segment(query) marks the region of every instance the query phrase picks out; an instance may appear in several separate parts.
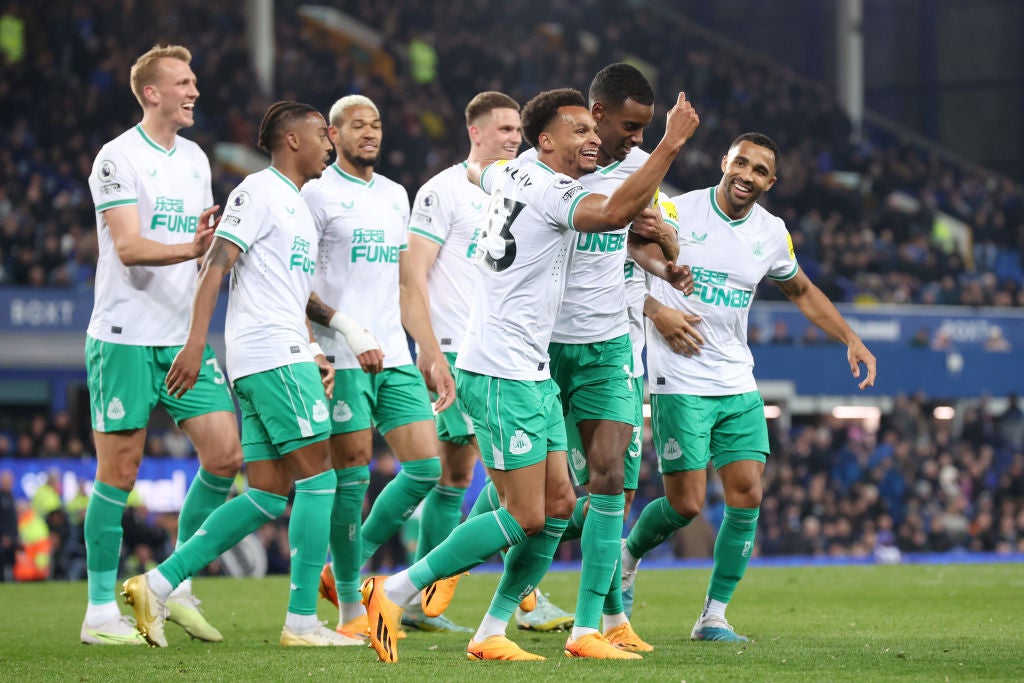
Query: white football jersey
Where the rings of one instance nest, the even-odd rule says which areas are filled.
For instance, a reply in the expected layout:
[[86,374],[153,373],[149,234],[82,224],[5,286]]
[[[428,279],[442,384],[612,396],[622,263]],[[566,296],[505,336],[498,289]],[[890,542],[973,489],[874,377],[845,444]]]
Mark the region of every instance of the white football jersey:
[[678,238],[680,249],[677,263],[689,265],[693,273],[695,292],[688,297],[659,278],[651,279],[651,294],[664,304],[702,318],[698,328],[706,342],[699,355],[688,357],[674,353],[649,321],[647,338],[650,389],[651,393],[714,396],[738,394],[757,390],[753,374],[753,359],[747,343],[748,316],[757,285],[765,276],[782,282],[794,277],[799,271],[791,239],[783,221],[755,203],[745,218],[732,220],[717,206],[714,187],[688,192],[673,199],[679,215]]
[[[627,255],[624,266],[627,309],[629,321],[629,331],[633,355],[633,378],[645,376],[643,357],[643,350],[646,344],[644,305],[649,292],[649,283],[653,277],[631,258]],[[654,202],[661,210],[664,221],[673,231],[678,231],[677,214],[675,206],[670,199],[657,193]]]
[[245,376],[296,363],[312,361],[305,312],[312,286],[317,259],[317,232],[312,216],[297,187],[274,167],[247,176],[229,197],[215,236],[234,242],[242,251],[232,268],[225,328],[226,362],[228,374],[233,381]]
[[[405,331],[401,321],[399,277],[399,254],[407,248],[406,236],[409,219],[408,193],[402,186],[378,174],[373,174],[369,183],[347,173],[335,163],[326,170],[321,178],[307,183],[302,191],[315,220],[320,238],[319,259],[313,289],[325,303],[348,316],[369,330],[378,341],[384,354],[384,368],[412,363]],[[360,364],[340,333],[330,328],[314,323],[313,332],[324,351],[337,369],[358,369]]]
[[431,322],[442,351],[457,352],[461,345],[467,326],[474,293],[479,283],[479,272],[473,259],[479,234],[486,220],[486,210],[490,200],[487,194],[467,179],[467,165],[464,161],[441,172],[429,180],[418,192],[413,205],[409,228],[409,232],[430,240],[440,245],[436,260],[428,275],[428,287]]
[[492,164],[484,170],[480,180],[481,187],[491,196],[488,223],[477,244],[481,276],[464,341],[456,362],[457,368],[495,377],[518,380],[539,381],[550,377],[548,346],[557,311],[563,295],[574,240],[573,217],[579,201],[589,193],[578,181],[554,171],[539,161],[514,160]]
[[102,341],[141,346],[171,346],[184,344],[188,334],[190,314],[197,278],[197,263],[193,260],[166,266],[125,266],[118,256],[104,214],[106,210],[122,206],[136,206],[139,214],[141,237],[163,244],[181,244],[194,239],[200,213],[213,205],[210,165],[206,155],[197,144],[178,135],[169,151],[152,140],[139,124],[101,147],[89,177],[89,186],[95,206],[99,249],[94,292],[94,304],[87,335]]

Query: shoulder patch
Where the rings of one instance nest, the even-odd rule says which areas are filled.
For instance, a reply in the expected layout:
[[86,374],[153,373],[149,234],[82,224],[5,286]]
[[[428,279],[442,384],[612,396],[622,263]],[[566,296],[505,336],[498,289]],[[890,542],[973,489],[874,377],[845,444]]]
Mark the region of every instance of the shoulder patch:
[[563,177],[556,177],[555,182],[555,187],[559,188],[563,188],[568,187],[578,182],[570,178],[562,176]]
[[243,190],[236,193],[229,203],[229,209],[236,211],[241,211],[248,207],[251,202],[248,192]]
[[795,259],[795,251],[793,243],[791,236],[787,230],[786,237],[789,257],[792,259]]
[[678,211],[675,203],[667,199],[659,201],[659,205],[662,209],[667,217],[668,218],[678,222]]
[[428,191],[420,200],[420,207],[424,209],[429,209],[436,206],[438,203],[438,197],[436,193],[432,191]]
[[116,174],[116,166],[113,161],[108,160],[104,160],[99,164],[98,175],[99,179],[103,182],[107,182],[113,179]]

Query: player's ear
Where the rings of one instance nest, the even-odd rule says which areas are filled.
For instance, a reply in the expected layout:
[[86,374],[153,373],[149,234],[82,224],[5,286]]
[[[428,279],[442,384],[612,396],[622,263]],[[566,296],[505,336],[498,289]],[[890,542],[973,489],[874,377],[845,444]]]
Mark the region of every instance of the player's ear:
[[602,102],[596,100],[591,106],[591,114],[595,121],[601,121],[606,110]]
[[285,140],[291,150],[296,151],[299,149],[299,138],[298,134],[294,131],[288,131],[285,135]]

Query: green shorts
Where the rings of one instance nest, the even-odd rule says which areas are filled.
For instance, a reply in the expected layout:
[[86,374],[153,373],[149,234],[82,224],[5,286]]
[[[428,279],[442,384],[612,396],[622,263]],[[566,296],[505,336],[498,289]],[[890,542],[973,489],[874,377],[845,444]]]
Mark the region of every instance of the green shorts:
[[456,377],[457,394],[470,413],[484,464],[490,468],[505,471],[519,469],[545,461],[548,452],[566,450],[566,433],[558,389],[553,380],[527,381],[496,378],[458,369]]
[[[440,441],[449,442],[459,445],[466,445],[470,443],[474,436],[472,421],[461,400],[456,397],[451,406],[445,410],[437,414],[435,418],[438,437]],[[455,374],[454,365],[457,353],[451,352],[445,352],[445,356],[449,363],[449,368],[453,375]],[[431,393],[431,398],[436,399],[436,394]]]
[[761,397],[756,390],[742,394],[710,397],[678,394],[652,394],[652,422],[654,442],[659,456],[659,468],[662,473],[704,469],[710,460],[716,470],[732,462],[743,460],[753,460],[765,463],[769,450],[768,430]]
[[567,415],[571,409],[577,420],[610,420],[633,424],[635,412],[632,376],[632,345],[628,334],[610,340],[587,344],[549,343],[550,366],[552,378],[560,388],[563,408]]
[[[626,455],[624,465],[624,490],[637,490],[639,481],[643,438],[643,377],[633,378],[635,408],[632,437]],[[567,454],[571,477],[575,486],[585,486],[589,481],[589,469],[582,445],[582,440],[577,427],[578,420],[571,409],[565,420],[568,449]]]
[[233,382],[242,414],[241,443],[245,462],[276,459],[309,444],[326,440],[331,432],[326,400],[318,366],[311,362],[301,362],[242,377]]
[[204,414],[220,411],[235,412],[235,407],[227,381],[210,346],[206,346],[196,385],[179,399],[167,394],[165,382],[167,373],[181,346],[135,346],[102,341],[87,336],[85,351],[88,387],[92,409],[91,413],[93,430],[104,433],[144,428],[148,425],[151,412],[159,402],[163,404],[176,423]]
[[377,374],[368,374],[359,369],[337,370],[335,378],[335,386],[331,403],[332,434],[341,434],[364,430],[374,425],[382,435],[397,427],[420,421],[433,421],[434,415],[426,385],[418,369],[413,365],[404,365],[392,368],[386,368]]

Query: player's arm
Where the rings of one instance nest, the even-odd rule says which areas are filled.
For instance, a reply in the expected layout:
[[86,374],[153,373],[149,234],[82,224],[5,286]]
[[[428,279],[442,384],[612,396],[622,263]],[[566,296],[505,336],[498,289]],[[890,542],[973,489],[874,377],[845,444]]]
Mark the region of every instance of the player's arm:
[[[417,363],[421,370],[426,370],[425,375],[427,384],[438,396],[435,406],[436,412],[441,412],[455,401],[455,386],[448,365],[435,336],[430,319],[426,293],[426,271],[429,267],[424,268],[425,259],[424,254],[412,255],[412,239],[409,248],[399,254],[400,309],[403,327],[416,342],[420,350],[420,355],[425,357],[422,362],[418,359]],[[417,282],[417,270],[422,276],[422,284]],[[417,240],[424,243],[429,240]]]
[[861,376],[860,364],[864,363],[867,375],[858,385],[861,390],[874,385],[876,374],[876,359],[859,338],[825,294],[816,286],[810,280],[802,270],[797,269],[796,275],[786,281],[774,281],[783,292],[800,310],[807,319],[831,337],[847,345],[847,355],[853,377],[857,378]]
[[673,260],[669,260],[660,245],[651,241],[636,237],[630,231],[627,241],[627,250],[630,257],[647,272],[666,281],[674,288],[689,296],[693,291],[693,280],[691,271],[688,265],[678,265]]
[[178,244],[163,244],[143,237],[141,233],[141,223],[137,205],[112,207],[103,212],[104,219],[108,226],[118,257],[125,266],[162,266],[171,265],[198,258],[204,254],[209,246],[214,232],[219,222],[219,217],[211,223],[211,219],[220,207],[216,205],[204,210],[199,218],[195,235],[192,241]]
[[311,292],[306,308],[307,319],[340,332],[360,364],[363,371],[367,373],[377,373],[383,369],[383,353],[378,342],[372,334],[360,324],[329,306],[315,292]]
[[318,367],[325,394],[328,399],[332,399],[336,371],[333,366],[326,357],[326,355],[315,338],[310,320],[307,313],[306,324],[310,350]]
[[700,351],[699,347],[704,345],[705,340],[696,327],[703,319],[699,316],[691,314],[666,306],[649,294],[645,299],[643,315],[651,320],[657,330],[675,352],[687,356],[699,355]]
[[[435,241],[410,232],[408,249],[405,255],[407,275],[412,286],[417,289],[421,298],[425,309],[429,316],[430,304],[428,281],[428,275],[434,264],[442,246]],[[417,365],[426,380],[431,391],[436,391],[432,384],[431,369],[434,363],[446,361],[439,346],[435,350],[420,346],[417,358]]]
[[651,242],[658,245],[669,262],[675,262],[678,256],[679,248],[677,230],[663,216],[661,211],[656,207],[645,208],[633,221],[628,234],[628,239],[639,243],[644,241]]
[[626,225],[645,208],[649,206],[659,185],[677,154],[699,125],[699,117],[683,93],[679,93],[677,102],[667,114],[665,134],[644,164],[634,172],[609,196],[590,194],[581,199],[572,216],[573,228],[582,232],[600,232],[618,229]]
[[242,248],[228,239],[220,237],[214,239],[200,271],[192,308],[189,332],[186,342],[177,354],[170,367],[165,382],[168,392],[171,396],[180,397],[194,386],[200,371],[209,327],[217,301],[223,277],[231,270]]

